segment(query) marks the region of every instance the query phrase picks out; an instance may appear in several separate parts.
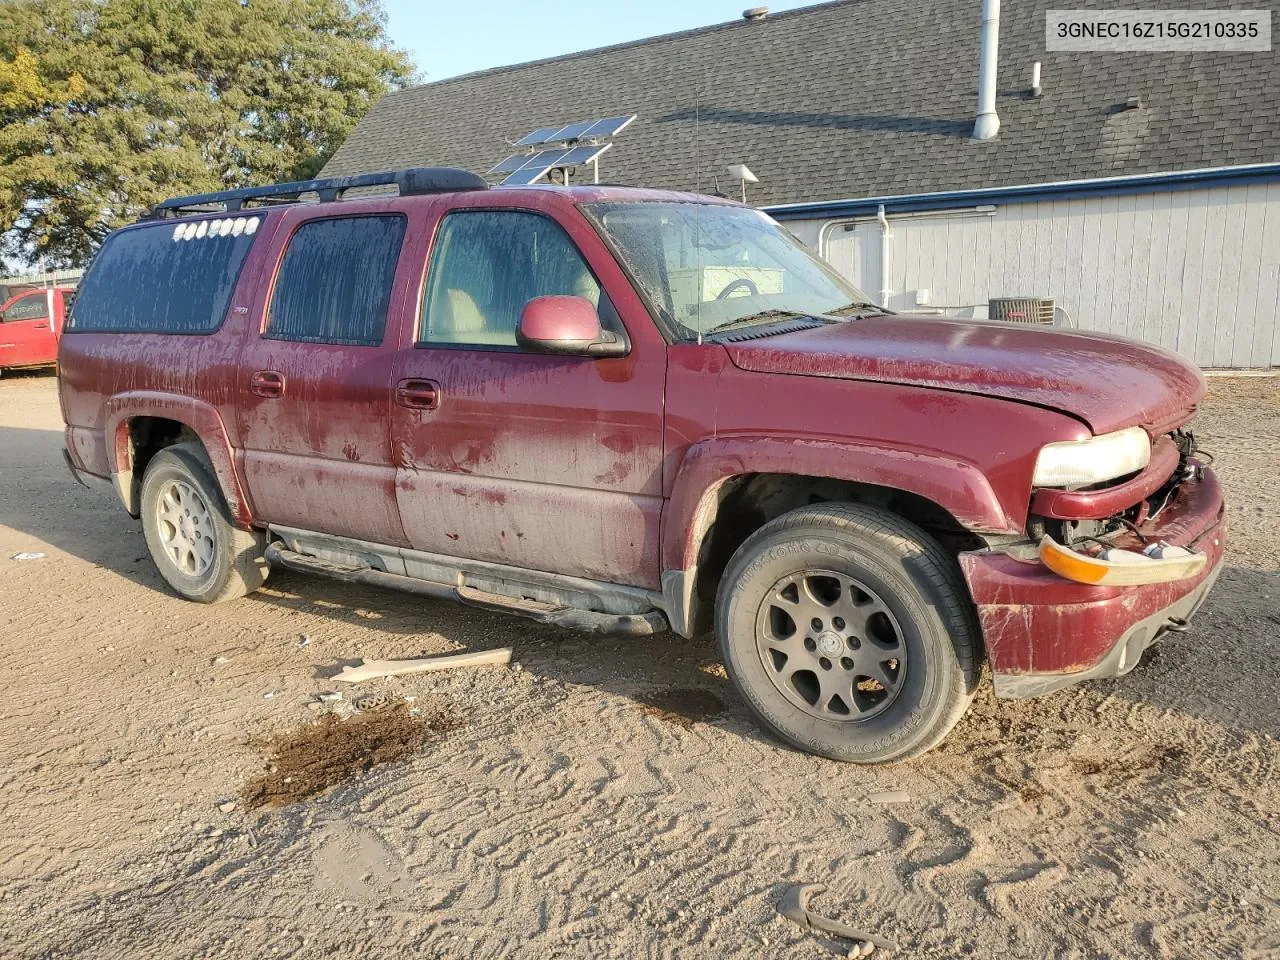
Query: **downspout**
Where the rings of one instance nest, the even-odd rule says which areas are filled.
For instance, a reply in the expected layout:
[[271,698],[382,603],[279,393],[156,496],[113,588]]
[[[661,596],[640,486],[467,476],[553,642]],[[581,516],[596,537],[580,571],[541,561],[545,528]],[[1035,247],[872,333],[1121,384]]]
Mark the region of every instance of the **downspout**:
[[[890,273],[889,264],[890,240],[892,236],[890,224],[887,218],[884,204],[879,204],[876,219],[881,229],[880,251],[878,276],[879,304],[886,307],[889,294],[889,279]],[[831,233],[838,227],[844,227],[867,222],[864,216],[827,220],[819,230],[817,242],[817,254],[820,259],[827,260]]]
[[1000,7],[1000,0],[983,0],[983,13],[980,48],[980,66],[978,112],[972,136],[975,140],[986,140],[994,138],[999,131],[1000,123],[996,110],[996,100]]
[[880,226],[881,234],[879,265],[879,304],[887,308],[890,291],[889,286],[889,278],[890,274],[889,261],[891,232],[884,205],[880,204],[877,211],[877,221]]

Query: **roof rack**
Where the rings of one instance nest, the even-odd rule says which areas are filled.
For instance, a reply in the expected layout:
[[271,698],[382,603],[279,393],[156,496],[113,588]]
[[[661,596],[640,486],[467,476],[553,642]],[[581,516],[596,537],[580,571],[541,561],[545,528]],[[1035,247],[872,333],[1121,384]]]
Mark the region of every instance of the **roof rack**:
[[155,205],[139,220],[159,220],[197,213],[238,211],[249,205],[265,206],[299,202],[304,194],[315,193],[321,203],[339,200],[347,190],[373,186],[396,185],[400,196],[489,189],[483,177],[462,169],[442,167],[425,167],[244,188],[172,198]]

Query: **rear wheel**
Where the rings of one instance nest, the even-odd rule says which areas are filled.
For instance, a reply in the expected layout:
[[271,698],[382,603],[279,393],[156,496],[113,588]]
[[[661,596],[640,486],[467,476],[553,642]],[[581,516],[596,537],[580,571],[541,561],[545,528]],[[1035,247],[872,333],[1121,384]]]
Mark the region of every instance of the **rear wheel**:
[[859,505],[826,504],[793,511],[763,526],[735,553],[721,582],[716,605],[717,634],[727,670],[753,711],[775,733],[803,750],[840,760],[872,764],[919,755],[941,741],[967,709],[980,674],[976,618],[955,563],[925,531],[892,514]]
[[165,448],[152,458],[144,474],[141,496],[141,513],[146,542],[156,568],[175,591],[187,599],[204,603],[216,603],[240,597],[261,587],[269,570],[263,556],[265,543],[262,533],[241,530],[231,522],[230,514],[204,450],[199,443],[184,443]]

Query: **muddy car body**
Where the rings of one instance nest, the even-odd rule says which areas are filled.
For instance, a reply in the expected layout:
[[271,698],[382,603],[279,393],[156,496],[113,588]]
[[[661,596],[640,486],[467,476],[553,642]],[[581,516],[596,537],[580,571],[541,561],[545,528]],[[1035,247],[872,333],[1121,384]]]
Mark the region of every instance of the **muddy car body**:
[[[1183,627],[1218,573],[1224,541],[1222,494],[1186,429],[1206,388],[1200,373],[1174,354],[1123,339],[1002,324],[890,315],[875,307],[757,211],[705,197],[599,186],[488,189],[460,171],[419,171],[384,177],[400,194],[341,201],[341,190],[371,178],[304,185],[328,202],[255,207],[246,191],[174,202],[109,238],[85,279],[60,354],[68,460],[74,472],[111,480],[129,513],[140,516],[159,569],[182,595],[210,602],[254,590],[274,564],[442,597],[592,631],[645,635],[667,627],[689,637],[714,626],[730,673],[756,714],[789,742],[831,757],[868,762],[911,756],[938,742],[964,711],[986,658],[1001,696],[1043,694],[1083,679],[1125,673],[1164,630]],[[193,277],[187,301],[159,296],[141,305],[112,276],[172,277],[175,263]]]

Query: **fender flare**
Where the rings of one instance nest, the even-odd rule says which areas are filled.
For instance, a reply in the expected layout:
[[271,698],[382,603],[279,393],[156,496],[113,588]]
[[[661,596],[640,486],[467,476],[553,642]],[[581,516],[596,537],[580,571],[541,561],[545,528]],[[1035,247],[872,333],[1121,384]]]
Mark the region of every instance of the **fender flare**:
[[986,477],[974,464],[937,453],[885,448],[867,444],[812,439],[756,436],[748,437],[718,437],[691,444],[679,465],[664,516],[662,539],[663,593],[675,622],[692,617],[694,583],[699,552],[718,511],[722,487],[737,476],[760,473],[784,474],[850,481],[909,492],[939,505],[969,530],[996,533],[1017,533],[1019,525],[1008,516]]
[[245,530],[253,529],[253,509],[235,466],[235,454],[220,413],[212,405],[189,397],[152,391],[132,391],[113,396],[106,402],[106,425],[105,434],[115,490],[129,513],[136,517],[140,510],[135,491],[133,452],[130,441],[129,422],[136,417],[148,416],[172,420],[183,424],[196,434],[204,446],[234,523]]

